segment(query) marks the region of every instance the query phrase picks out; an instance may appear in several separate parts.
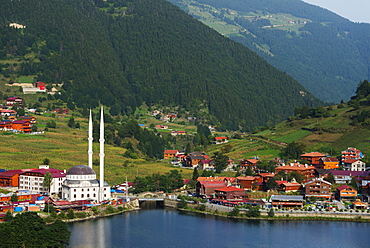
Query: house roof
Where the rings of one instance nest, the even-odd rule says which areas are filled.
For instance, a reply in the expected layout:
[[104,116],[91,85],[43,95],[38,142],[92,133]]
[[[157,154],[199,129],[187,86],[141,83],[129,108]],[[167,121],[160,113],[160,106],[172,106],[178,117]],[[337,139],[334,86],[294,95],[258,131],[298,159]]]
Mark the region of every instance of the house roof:
[[256,179],[256,177],[252,176],[247,176],[243,177],[237,177],[238,180],[243,181],[252,181]]
[[325,155],[321,153],[317,152],[312,152],[310,153],[302,154],[301,157],[325,157]]
[[305,183],[304,182],[304,186],[317,182],[321,182],[329,185],[333,185],[331,183],[321,178],[314,178],[314,179]]
[[285,170],[287,169],[299,171],[312,170],[316,169],[315,168],[314,166],[310,166],[305,164],[305,165],[298,163],[291,163],[287,165],[283,165],[276,168],[276,170]]
[[56,169],[50,168],[48,169],[37,169],[30,171],[24,172],[23,174],[28,172],[39,173],[43,175],[45,175],[48,171],[52,176],[53,178],[57,178],[64,177],[67,175],[64,172],[64,171]]
[[227,137],[215,137],[215,140],[223,140],[227,139]]
[[166,150],[165,149],[164,154],[177,154],[178,152],[178,150]]
[[301,195],[272,195],[271,198],[272,201],[303,201],[303,196]]
[[347,164],[351,164],[356,162],[360,160],[361,159],[346,159],[342,161],[343,163]]
[[28,121],[20,120],[16,120],[12,122],[14,123],[12,124],[24,124],[28,123]]
[[231,192],[236,191],[246,191],[243,189],[231,186],[227,186],[229,187],[224,187],[219,189],[215,189],[215,191]]
[[266,177],[273,177],[276,175],[273,173],[260,173],[258,174],[257,175],[257,176]]
[[335,157],[323,157],[322,156],[321,161],[326,162],[339,162],[339,160]]
[[363,171],[352,171],[336,170],[330,170],[330,173],[334,176],[340,176],[338,175],[345,176],[359,176],[363,174]]
[[1,172],[0,174],[0,178],[10,178],[17,174],[20,174],[24,172],[23,170],[7,170],[9,171]]
[[219,176],[214,177],[210,176],[212,177],[198,177],[197,180],[200,181],[224,181],[226,177],[217,177]]
[[342,190],[349,188],[353,190],[355,190],[353,188],[347,185],[342,185],[338,187],[337,186],[337,190],[341,191]]
[[226,186],[226,183],[223,181],[200,181],[199,183],[205,187],[214,187],[212,188],[216,187],[218,188]]
[[300,187],[301,185],[302,184],[295,182],[297,183],[291,182],[286,182],[288,183],[283,183],[281,184],[287,187],[292,187],[296,186]]

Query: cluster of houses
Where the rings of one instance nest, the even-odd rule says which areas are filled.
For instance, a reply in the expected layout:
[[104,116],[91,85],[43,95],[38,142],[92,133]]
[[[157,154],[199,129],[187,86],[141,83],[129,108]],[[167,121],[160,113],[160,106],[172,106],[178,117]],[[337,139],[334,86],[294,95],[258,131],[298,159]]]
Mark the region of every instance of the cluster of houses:
[[[278,160],[273,161],[276,164],[274,172],[265,172],[260,170],[257,165],[259,158],[241,160],[238,164],[234,164],[232,160],[228,161],[227,170],[232,170],[238,167],[240,171],[245,171],[249,168],[256,174],[252,176],[226,177],[200,177],[197,179],[196,194],[210,199],[216,203],[223,203],[227,205],[231,205],[241,201],[246,202],[251,200],[248,196],[248,192],[255,191],[266,191],[271,189],[268,186],[268,181],[272,179],[276,182],[276,190],[284,196],[276,195],[273,197],[276,201],[273,205],[281,207],[296,207],[302,206],[304,200],[313,198],[330,201],[335,199],[339,201],[355,201],[357,208],[366,208],[367,204],[358,200],[360,197],[362,201],[368,202],[370,191],[370,171],[366,171],[366,163],[361,160],[364,156],[360,150],[351,147],[343,151],[340,159],[329,157],[318,152],[305,153],[301,155],[301,160],[308,161],[305,163],[295,162],[287,164]],[[201,152],[196,152],[186,155],[176,150],[165,150],[165,158],[172,158],[180,162],[185,167],[196,168],[202,170],[214,170],[214,160],[210,159],[209,156]],[[286,176],[280,177],[276,175],[286,175],[293,172],[299,174],[303,181],[299,182],[294,178],[288,181]],[[359,193],[355,188],[348,185],[353,183],[354,179],[359,189]],[[342,186],[333,189],[333,184]],[[329,174],[332,179],[328,180]]]
[[13,106],[17,106],[19,108],[23,108],[23,99],[19,97],[11,97],[6,100],[6,102],[5,106],[0,106],[0,116],[4,120],[0,121],[0,130],[18,132],[28,133],[32,132],[32,125],[36,123],[36,118],[31,116],[22,116],[17,118],[17,111],[13,109],[12,110]]

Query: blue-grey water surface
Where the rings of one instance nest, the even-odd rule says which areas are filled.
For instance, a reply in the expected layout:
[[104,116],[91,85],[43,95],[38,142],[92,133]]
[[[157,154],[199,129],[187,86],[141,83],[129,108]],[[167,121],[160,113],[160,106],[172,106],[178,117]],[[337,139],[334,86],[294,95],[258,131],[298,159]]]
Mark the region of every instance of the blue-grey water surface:
[[80,222],[70,223],[69,227],[72,232],[71,239],[71,247],[183,247],[305,247],[370,247],[369,235],[370,227],[369,223],[323,221],[288,221],[246,220],[237,220],[178,211],[166,208],[130,212],[110,217]]

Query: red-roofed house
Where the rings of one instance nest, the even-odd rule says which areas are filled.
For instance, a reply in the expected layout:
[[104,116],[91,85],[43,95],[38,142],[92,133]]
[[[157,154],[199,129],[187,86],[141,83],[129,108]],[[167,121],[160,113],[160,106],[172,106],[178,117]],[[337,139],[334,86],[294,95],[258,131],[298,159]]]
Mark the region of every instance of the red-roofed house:
[[49,171],[53,178],[51,187],[50,188],[50,195],[61,193],[62,189],[62,183],[65,179],[66,175],[65,175],[64,171],[51,168],[47,166],[40,166],[40,168],[22,173],[19,178],[19,190],[30,190],[31,192],[44,193],[49,193],[43,186],[44,176]]
[[356,190],[351,187],[347,185],[342,185],[338,187],[337,186],[337,190],[335,195],[336,197],[339,201],[344,200],[354,200],[357,196],[357,190]]
[[14,110],[10,109],[3,109],[1,110],[0,111],[0,115],[4,117],[6,116],[10,117],[9,116],[15,115],[18,113]]
[[249,166],[252,170],[256,170],[255,169],[257,165],[257,163],[259,160],[257,159],[247,159],[240,161],[239,166],[240,164],[240,170],[246,170]]
[[167,159],[172,158],[177,156],[175,155],[177,155],[179,151],[177,150],[165,150],[164,153],[164,159]]
[[314,177],[315,167],[313,166],[305,165],[298,163],[291,163],[286,165],[284,164],[283,164],[275,169],[276,174],[277,173],[281,171],[288,173],[295,171],[305,176],[306,180],[307,179]]
[[40,90],[45,90],[45,88],[46,84],[44,82],[40,81],[34,83],[34,87],[40,88]]
[[21,170],[7,170],[9,171],[1,172],[0,175],[0,187],[18,187],[19,185],[19,175],[25,171]]
[[220,188],[215,190],[215,198],[225,200],[243,199],[247,198],[247,196],[244,189],[236,188],[238,187],[229,186],[227,187]]
[[10,107],[14,106],[14,105],[18,104],[19,107],[22,107],[23,105],[23,99],[18,97],[11,97],[6,100],[6,105]]
[[340,152],[342,153],[341,159],[343,160],[350,159],[362,159],[364,157],[361,151],[355,148],[350,147],[348,148],[344,151]]
[[226,182],[224,181],[198,181],[196,185],[196,193],[199,195],[209,195],[207,196],[214,194],[216,189],[222,188],[227,186]]
[[228,138],[226,137],[214,137],[214,143],[217,144],[223,144],[228,142]]
[[300,183],[294,182],[284,182],[279,185],[278,191],[281,191],[286,193],[291,192],[296,192],[300,190],[301,190],[302,186]]
[[32,130],[30,123],[31,122],[20,120],[16,120],[12,122],[12,129],[15,130],[22,132],[27,133],[31,132]]
[[239,184],[241,188],[249,190],[257,190],[262,183],[259,182],[259,177],[253,176],[246,176],[244,177],[237,177],[238,184]]
[[303,154],[300,156],[302,160],[304,160],[308,161],[308,163],[315,166],[319,166],[320,164],[320,158],[326,157],[325,156],[325,155],[318,152],[313,152],[309,153]]
[[328,182],[321,178],[314,178],[314,179],[308,182],[303,184],[303,185],[305,188],[305,196],[306,198],[313,197],[330,199],[331,197],[331,185],[333,185],[329,182]]

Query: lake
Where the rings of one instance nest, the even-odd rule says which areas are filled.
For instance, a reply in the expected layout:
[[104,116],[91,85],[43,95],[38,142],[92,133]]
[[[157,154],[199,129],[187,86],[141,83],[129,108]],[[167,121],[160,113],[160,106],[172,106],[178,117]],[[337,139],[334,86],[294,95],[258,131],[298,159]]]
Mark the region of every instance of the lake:
[[175,209],[166,208],[134,211],[110,217],[71,223],[69,227],[72,232],[71,239],[71,247],[180,247],[370,247],[368,237],[370,230],[370,223],[323,221],[298,221],[238,220],[187,212],[181,212]]

